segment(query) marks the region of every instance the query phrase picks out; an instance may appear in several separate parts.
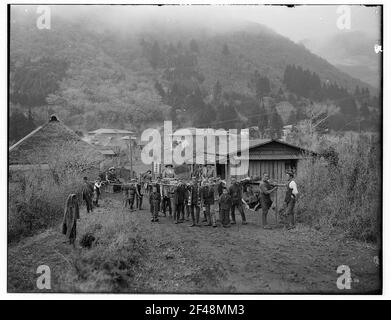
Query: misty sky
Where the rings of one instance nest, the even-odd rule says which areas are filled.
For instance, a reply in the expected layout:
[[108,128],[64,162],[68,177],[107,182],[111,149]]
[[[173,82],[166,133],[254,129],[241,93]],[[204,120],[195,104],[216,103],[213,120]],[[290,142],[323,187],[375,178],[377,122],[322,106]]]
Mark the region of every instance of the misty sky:
[[[167,6],[79,6],[51,6],[53,12],[66,14],[74,19],[84,19],[83,15],[87,13],[91,16],[98,15],[110,24],[117,25],[141,22],[145,24],[156,19],[175,20],[185,21],[189,24],[194,23],[208,24],[212,27],[219,25],[221,32],[224,25],[228,28],[237,21],[246,20],[263,24],[294,41],[298,41],[309,38],[326,37],[343,31],[339,30],[336,24],[338,16],[337,11],[338,6],[326,5],[306,5],[289,8],[284,6],[244,5],[222,5],[200,6],[195,5]],[[379,39],[381,10],[377,7],[367,7],[356,5],[351,5],[351,31],[363,31],[373,38]],[[29,10],[36,10],[35,6],[31,6]]]
[[[252,6],[229,7],[225,9],[231,14],[235,16],[241,16],[251,21],[263,23],[282,35],[286,36],[295,41],[301,40],[305,38],[313,38],[320,35],[325,36],[337,33],[342,31],[337,28],[336,22],[339,15],[337,12],[337,6],[324,6],[308,5],[306,6],[298,6],[294,8],[289,8],[281,6]],[[350,6],[351,10],[351,31],[364,31],[369,35],[375,37],[379,37],[381,10],[375,7],[366,7],[365,6]]]

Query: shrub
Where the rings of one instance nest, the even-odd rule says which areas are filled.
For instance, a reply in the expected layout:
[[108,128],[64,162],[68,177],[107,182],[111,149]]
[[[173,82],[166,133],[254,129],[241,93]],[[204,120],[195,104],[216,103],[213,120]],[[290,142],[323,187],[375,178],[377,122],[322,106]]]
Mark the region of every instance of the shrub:
[[68,285],[72,286],[74,291],[91,292],[119,292],[123,291],[127,292],[132,291],[136,292],[139,285],[136,278],[139,272],[140,262],[145,250],[145,244],[139,236],[134,236],[123,230],[107,228],[100,234],[92,235],[98,239],[92,247],[88,251],[84,250],[77,253],[72,260],[73,270],[70,274],[66,275]]
[[326,155],[333,155],[329,157],[313,159],[304,161],[299,171],[297,179],[300,189],[300,199],[297,204],[298,219],[317,227],[323,227],[333,230],[343,230],[347,235],[363,241],[375,241],[379,237],[380,227],[379,223],[381,207],[381,174],[380,145],[372,141],[367,137],[363,135],[351,140],[342,139],[339,143],[327,148]]
[[63,215],[65,202],[67,197],[70,193],[77,193],[80,188],[80,177],[71,175],[64,177],[58,183],[51,174],[37,171],[32,171],[24,175],[23,179],[18,183],[18,187],[10,191],[9,207],[8,226],[8,241],[18,240],[20,237],[32,235],[37,231],[48,227],[53,226],[59,222]]
[[[85,154],[78,154],[74,144],[70,143],[71,144],[59,146],[58,150],[53,151],[48,161],[49,169],[32,169],[20,175],[19,180],[15,183],[10,183],[9,202],[8,229],[8,242],[17,240],[22,237],[31,235],[39,230],[56,225],[61,219],[63,215],[66,199],[70,193],[76,193],[81,201],[81,196],[82,178],[93,165]],[[30,159],[30,163],[39,163],[39,160]]]

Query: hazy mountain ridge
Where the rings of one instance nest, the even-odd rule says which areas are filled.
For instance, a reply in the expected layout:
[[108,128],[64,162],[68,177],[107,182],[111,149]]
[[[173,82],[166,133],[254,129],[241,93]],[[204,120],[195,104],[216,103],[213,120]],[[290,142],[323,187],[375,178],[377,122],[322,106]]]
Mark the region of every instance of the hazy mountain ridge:
[[[60,114],[60,118],[75,129],[83,130],[91,130],[101,126],[114,126],[123,128],[130,126],[144,127],[171,117],[173,110],[183,109],[182,123],[193,125],[194,111],[186,113],[186,105],[175,106],[163,96],[171,90],[172,83],[164,77],[168,69],[166,62],[152,66],[146,48],[157,44],[163,57],[174,44],[176,52],[188,52],[191,39],[197,42],[196,64],[193,71],[199,75],[182,79],[183,84],[192,90],[200,86],[203,96],[215,111],[219,111],[211,98],[215,84],[219,81],[223,91],[241,95],[252,96],[254,92],[249,83],[254,71],[269,79],[272,94],[276,94],[284,86],[282,82],[284,71],[287,65],[297,65],[318,74],[321,80],[339,84],[352,92],[357,87],[369,87],[372,93],[376,91],[362,81],[353,78],[342,72],[325,60],[313,54],[307,49],[259,24],[245,21],[235,21],[227,31],[219,21],[209,24],[211,17],[196,27],[189,21],[167,19],[131,21],[119,29],[117,21],[108,19],[106,25],[99,14],[83,19],[80,12],[76,18],[54,16],[51,30],[40,30],[35,27],[36,14],[19,11],[12,11],[11,28],[11,74],[21,65],[27,61],[37,61],[45,57],[65,60],[68,66],[64,77],[54,92],[47,96],[46,102],[40,106],[34,106],[35,117],[42,120],[48,109],[44,104],[49,104],[49,110]],[[156,88],[156,80],[163,84],[163,95]],[[203,102],[199,107],[192,97],[196,108],[206,108]],[[238,117],[244,113],[234,106]],[[251,106],[247,111],[259,109]],[[163,58],[170,60],[170,55]]]
[[329,37],[316,39],[305,39],[300,42],[314,53],[323,57],[343,71],[354,77],[361,79],[376,88],[380,88],[380,80],[381,74],[380,72],[381,54],[376,54],[373,47],[377,44],[381,44],[380,40],[363,32],[353,31],[355,32],[341,32]]

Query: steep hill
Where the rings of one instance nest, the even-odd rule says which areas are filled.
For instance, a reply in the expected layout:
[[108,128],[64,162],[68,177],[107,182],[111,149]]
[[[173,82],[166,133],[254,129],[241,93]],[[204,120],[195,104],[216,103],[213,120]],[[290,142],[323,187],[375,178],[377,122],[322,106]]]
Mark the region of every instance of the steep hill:
[[[202,125],[204,116],[199,117],[200,110],[211,110],[218,115],[221,110],[216,106],[221,102],[241,122],[240,114],[248,116],[259,110],[259,100],[254,98],[254,89],[251,85],[251,76],[257,71],[271,83],[268,95],[275,95],[284,86],[282,82],[286,65],[296,65],[318,74],[322,82],[335,83],[351,92],[357,87],[369,89],[371,93],[377,92],[365,83],[342,72],[322,58],[313,54],[303,46],[299,45],[261,25],[244,21],[215,21],[210,25],[210,17],[196,25],[192,22],[161,17],[157,19],[137,19],[135,14],[128,21],[124,12],[122,19],[102,19],[102,10],[79,11],[75,14],[64,14],[59,10],[53,10],[51,30],[41,30],[35,27],[37,15],[34,10],[25,10],[21,7],[14,7],[11,11],[10,85],[12,107],[24,110],[32,109],[37,123],[47,120],[47,112],[56,112],[65,123],[75,129],[84,131],[106,126],[121,128],[135,127],[141,130],[147,126],[158,126],[163,119],[175,118],[180,120],[182,125]],[[245,101],[248,107],[244,112],[240,104],[226,105],[226,100],[218,102],[214,94],[214,88],[219,81],[222,92],[230,93],[229,99]]]
[[370,36],[362,32],[354,31],[356,32],[345,32],[336,34],[326,38],[310,39],[304,39],[302,42],[305,46],[313,52],[323,57],[336,66],[350,75],[358,78],[370,84],[376,88],[380,88],[380,71],[381,55],[374,52],[374,48],[375,44],[381,44],[379,39]]

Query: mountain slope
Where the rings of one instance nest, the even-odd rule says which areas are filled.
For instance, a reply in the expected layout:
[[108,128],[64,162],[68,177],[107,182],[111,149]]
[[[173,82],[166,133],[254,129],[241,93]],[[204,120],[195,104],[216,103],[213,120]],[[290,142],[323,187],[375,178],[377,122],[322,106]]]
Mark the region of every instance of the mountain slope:
[[380,71],[381,55],[375,53],[374,48],[375,44],[380,44],[379,40],[362,32],[354,31],[356,32],[342,32],[326,38],[312,39],[305,39],[300,42],[316,54],[323,57],[343,71],[354,77],[361,79],[376,88],[380,88]]
[[[342,72],[325,60],[313,54],[303,46],[299,45],[259,24],[242,21],[237,21],[226,28],[217,21],[211,26],[206,23],[193,25],[188,21],[168,19],[146,20],[132,20],[130,25],[119,27],[115,20],[110,20],[108,24],[98,17],[78,15],[77,19],[60,15],[54,15],[51,30],[40,30],[34,27],[36,17],[34,13],[14,9],[11,13],[11,92],[18,91],[13,88],[21,88],[12,75],[18,72],[23,74],[31,69],[31,63],[47,57],[63,60],[68,66],[64,77],[40,105],[31,106],[27,105],[21,107],[34,108],[35,118],[46,121],[46,114],[48,110],[58,113],[67,125],[79,130],[91,130],[104,126],[114,126],[120,128],[136,127],[141,129],[147,126],[156,125],[173,116],[175,103],[163,97],[173,88],[166,75],[170,70],[170,61],[175,56],[168,53],[174,48],[176,56],[188,58],[191,40],[195,39],[197,43],[197,53],[189,53],[196,59],[190,76],[181,76],[180,83],[190,88],[192,93],[199,86],[204,97],[210,97],[217,80],[221,83],[222,90],[248,96],[255,95],[248,83],[255,70],[269,79],[272,92],[276,93],[282,86],[283,73],[287,65],[295,64],[318,74],[323,82],[336,83],[353,92],[355,87],[369,87],[365,83]],[[156,89],[156,81],[163,83],[163,94]],[[197,96],[193,99],[194,108],[206,108],[197,104]],[[185,118],[191,123],[194,114],[190,113]],[[185,102],[181,102],[180,109],[186,109]],[[12,99],[13,104],[19,104],[18,99]],[[155,56],[155,65],[151,64]],[[375,92],[374,88],[370,87],[371,92]]]

